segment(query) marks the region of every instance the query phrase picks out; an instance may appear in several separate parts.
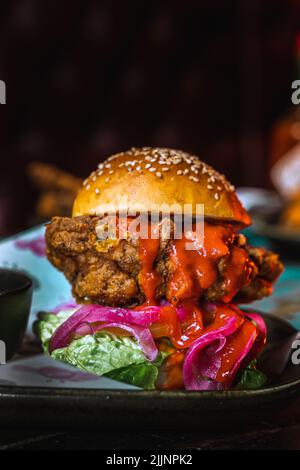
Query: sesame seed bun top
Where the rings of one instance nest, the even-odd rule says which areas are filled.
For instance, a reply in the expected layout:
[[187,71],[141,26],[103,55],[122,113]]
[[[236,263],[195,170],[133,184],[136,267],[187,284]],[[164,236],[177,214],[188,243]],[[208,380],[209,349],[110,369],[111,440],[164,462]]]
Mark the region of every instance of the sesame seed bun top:
[[196,204],[204,204],[204,216],[210,219],[220,219],[243,226],[249,225],[251,221],[248,214],[237,197],[234,187],[220,174],[197,157],[181,151],[164,148],[145,148],[135,148],[112,156],[102,163],[98,167],[85,181],[75,200],[73,208],[73,216],[88,215],[101,215],[108,212],[137,212],[152,211],[159,205],[166,204],[173,207],[172,212],[182,211],[185,204],[191,204],[193,214],[196,215]]

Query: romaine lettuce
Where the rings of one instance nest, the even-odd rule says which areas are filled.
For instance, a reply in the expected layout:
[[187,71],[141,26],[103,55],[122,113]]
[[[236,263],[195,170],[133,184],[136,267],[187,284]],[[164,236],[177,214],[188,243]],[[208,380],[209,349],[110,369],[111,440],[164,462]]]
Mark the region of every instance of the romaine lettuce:
[[[162,363],[167,354],[161,352],[154,363],[149,362],[140,348],[135,338],[123,336],[116,336],[103,330],[93,335],[87,335],[74,340],[65,348],[54,350],[51,355],[54,359],[71,364],[83,370],[99,375],[105,375],[111,378],[138,386],[147,389],[154,389],[156,380],[158,375],[158,368]],[[35,325],[35,332],[42,342],[45,352],[48,353],[48,347],[50,338],[61,323],[67,319],[73,312],[73,311],[63,311],[57,314],[53,314],[44,312],[39,315],[39,320]]]
[[66,348],[58,349],[52,352],[51,356],[56,359],[75,365],[80,368],[89,372],[99,375],[105,374],[113,370],[125,367],[134,364],[140,364],[147,361],[144,354],[135,340],[128,337],[116,336],[106,332],[102,331],[93,335],[87,335],[72,341]]
[[71,309],[58,312],[60,313],[55,314],[48,312],[40,312],[38,316],[38,320],[34,324],[33,328],[36,335],[40,340],[42,344],[44,351],[48,353],[48,348],[49,342],[55,330],[77,310],[75,309]]
[[110,378],[119,381],[131,384],[144,389],[149,390],[154,390],[156,381],[158,376],[158,367],[153,364],[149,362],[144,362],[144,363],[113,370],[105,375]]

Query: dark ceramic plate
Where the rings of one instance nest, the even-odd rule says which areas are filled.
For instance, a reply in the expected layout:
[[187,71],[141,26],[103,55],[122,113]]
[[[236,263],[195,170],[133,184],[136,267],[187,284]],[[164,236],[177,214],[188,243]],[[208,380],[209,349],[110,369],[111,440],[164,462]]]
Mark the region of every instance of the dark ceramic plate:
[[201,392],[165,392],[89,390],[50,389],[29,387],[25,388],[6,386],[0,386],[0,424],[2,428],[9,426],[18,427],[60,428],[85,429],[97,428],[99,429],[156,430],[181,428],[185,430],[230,427],[260,419],[266,419],[269,414],[285,406],[300,394],[300,366],[294,366],[288,358],[291,351],[291,345],[298,332],[287,323],[274,317],[265,315],[269,332],[268,348],[262,360],[261,366],[269,371],[271,382],[263,389],[255,391]]

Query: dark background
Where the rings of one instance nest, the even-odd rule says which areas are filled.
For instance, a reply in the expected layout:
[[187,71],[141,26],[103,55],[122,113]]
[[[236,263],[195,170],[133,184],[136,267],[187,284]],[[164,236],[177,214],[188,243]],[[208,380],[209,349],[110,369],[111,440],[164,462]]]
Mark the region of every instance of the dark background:
[[273,124],[290,106],[291,82],[296,78],[294,68],[294,41],[300,26],[300,0],[190,0],[141,1],[95,0],[0,0],[0,78],[7,83],[7,104],[0,108],[0,235],[7,235],[29,226],[37,195],[29,182],[25,172],[28,162],[35,160],[54,163],[64,169],[84,177],[103,159],[112,153],[133,146],[165,146],[181,148],[195,153],[226,174],[235,185],[268,185],[269,134]]

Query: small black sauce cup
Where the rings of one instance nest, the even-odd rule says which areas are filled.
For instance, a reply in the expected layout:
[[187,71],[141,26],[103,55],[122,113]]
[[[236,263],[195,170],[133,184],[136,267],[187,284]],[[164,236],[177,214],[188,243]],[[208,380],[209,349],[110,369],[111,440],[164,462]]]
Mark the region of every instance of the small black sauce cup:
[[6,360],[10,359],[17,351],[21,344],[26,328],[29,316],[32,298],[33,288],[31,279],[24,274],[16,270],[0,268],[0,340],[5,343],[6,351]]

